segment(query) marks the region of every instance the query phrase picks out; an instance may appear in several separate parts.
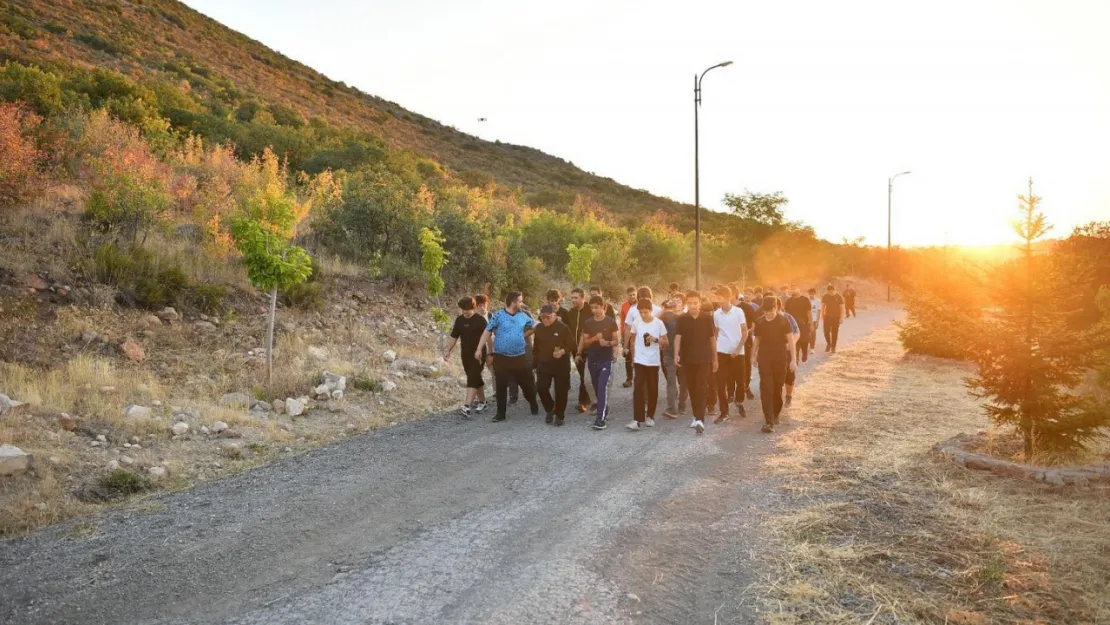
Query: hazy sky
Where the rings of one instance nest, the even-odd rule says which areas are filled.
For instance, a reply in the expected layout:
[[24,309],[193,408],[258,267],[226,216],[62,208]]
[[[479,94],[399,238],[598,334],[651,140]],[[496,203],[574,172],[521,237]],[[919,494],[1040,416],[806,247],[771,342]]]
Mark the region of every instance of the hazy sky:
[[693,202],[692,75],[723,60],[736,62],[706,76],[701,114],[701,203],[719,211],[724,192],[783,191],[790,200],[788,215],[812,225],[824,239],[865,236],[869,243],[886,244],[886,177],[904,169],[914,173],[895,182],[893,231],[895,244],[990,243],[1012,240],[1007,223],[1030,175],[1058,235],[1090,220],[1110,218],[1110,2],[1105,0],[753,1],[562,0],[554,3],[511,0],[267,0],[187,0],[188,5],[332,77],[483,138],[533,146],[623,183],[686,202]]

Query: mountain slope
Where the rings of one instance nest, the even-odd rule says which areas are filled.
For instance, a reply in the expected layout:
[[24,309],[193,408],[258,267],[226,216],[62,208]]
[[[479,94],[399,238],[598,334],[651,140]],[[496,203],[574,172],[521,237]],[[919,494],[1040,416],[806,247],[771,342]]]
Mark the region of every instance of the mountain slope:
[[[305,118],[321,120],[333,127],[361,130],[381,138],[390,148],[407,150],[434,159],[456,173],[479,183],[491,177],[502,185],[523,190],[532,204],[556,208],[568,206],[576,193],[596,200],[617,216],[635,220],[661,210],[675,215],[681,228],[692,226],[692,207],[588,173],[566,161],[529,147],[484,141],[329,78],[173,0],[141,0],[133,3],[116,0],[22,0],[8,3],[0,28],[0,58],[46,67],[67,66],[111,68],[141,83],[167,82],[182,85],[190,94],[219,105],[217,110],[233,116],[245,103],[256,100],[264,105],[290,107]],[[171,121],[180,128],[183,122],[171,116]]]

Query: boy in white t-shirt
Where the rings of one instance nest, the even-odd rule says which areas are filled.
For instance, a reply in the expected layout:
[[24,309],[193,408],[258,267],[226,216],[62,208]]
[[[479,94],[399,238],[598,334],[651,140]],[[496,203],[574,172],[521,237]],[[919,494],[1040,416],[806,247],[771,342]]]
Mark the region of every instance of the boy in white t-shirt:
[[[743,383],[743,371],[745,344],[748,334],[746,317],[742,309],[733,304],[734,294],[728,286],[721,285],[713,292],[720,307],[712,313],[716,334],[716,345],[718,365],[716,372],[716,387],[720,409],[720,415],[714,420],[714,424],[723,424],[729,420],[729,389],[734,388]],[[743,404],[743,391],[738,391],[735,396],[738,414],[742,417],[746,417],[746,410]]]
[[626,426],[629,431],[637,431],[644,427],[653,427],[658,398],[658,377],[662,362],[660,351],[668,345],[668,337],[665,324],[654,315],[652,300],[642,297],[637,303],[638,318],[633,320],[629,333],[628,344],[633,356],[634,380],[633,400],[634,406],[634,420]]

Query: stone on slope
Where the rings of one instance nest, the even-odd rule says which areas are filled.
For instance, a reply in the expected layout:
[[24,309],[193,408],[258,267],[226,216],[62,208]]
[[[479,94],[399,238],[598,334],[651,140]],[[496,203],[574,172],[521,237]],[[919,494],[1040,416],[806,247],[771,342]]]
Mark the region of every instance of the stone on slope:
[[247,394],[239,392],[225,393],[219,400],[220,407],[237,408],[247,408],[250,404],[250,398]]
[[18,448],[8,444],[4,444],[0,446],[0,476],[7,476],[29,470],[33,465],[33,456],[25,452]]
[[290,398],[285,401],[286,409],[289,415],[293,417],[299,416],[303,414],[305,409],[305,403],[298,399]]

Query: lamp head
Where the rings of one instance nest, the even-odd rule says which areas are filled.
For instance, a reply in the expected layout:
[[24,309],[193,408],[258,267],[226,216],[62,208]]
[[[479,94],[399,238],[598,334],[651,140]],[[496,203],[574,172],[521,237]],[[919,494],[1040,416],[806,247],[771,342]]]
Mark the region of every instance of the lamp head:
[[726,61],[719,64],[719,67],[725,67],[729,66],[733,64],[733,61]]

